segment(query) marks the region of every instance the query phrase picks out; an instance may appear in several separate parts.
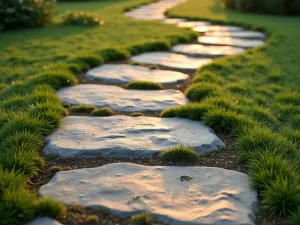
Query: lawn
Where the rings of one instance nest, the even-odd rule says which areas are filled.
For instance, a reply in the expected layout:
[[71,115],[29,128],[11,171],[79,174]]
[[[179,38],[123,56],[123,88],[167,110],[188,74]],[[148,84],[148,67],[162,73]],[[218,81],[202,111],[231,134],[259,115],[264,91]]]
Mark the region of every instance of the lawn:
[[[117,0],[112,1],[73,3],[58,3],[55,24],[45,28],[24,29],[2,32],[0,36],[0,150],[0,202],[0,217],[5,224],[21,224],[37,215],[54,217],[63,211],[63,206],[50,200],[38,200],[36,196],[24,191],[28,188],[27,182],[38,174],[39,168],[43,167],[44,161],[40,154],[44,141],[44,137],[61,125],[62,116],[68,115],[54,91],[64,86],[77,84],[76,74],[84,72],[90,68],[109,61],[127,59],[131,55],[147,51],[166,50],[178,42],[191,42],[197,37],[191,30],[152,21],[138,21],[121,16],[124,10],[153,0]],[[163,117],[185,117],[195,120],[201,120],[219,133],[227,133],[236,139],[238,156],[241,163],[249,165],[249,173],[252,185],[263,197],[262,204],[266,206],[265,216],[271,213],[287,217],[300,205],[299,193],[300,127],[300,19],[296,17],[286,17],[246,14],[223,9],[217,0],[191,0],[168,11],[169,16],[211,20],[217,23],[237,24],[255,29],[266,31],[269,36],[267,46],[249,50],[244,54],[217,59],[212,63],[198,70],[185,94],[193,103],[180,107],[168,109],[161,113]],[[103,27],[61,25],[62,12],[69,9],[90,10],[98,13],[105,22]],[[2,171],[2,169],[13,170],[20,170],[22,174]],[[281,205],[283,201],[290,204]]]

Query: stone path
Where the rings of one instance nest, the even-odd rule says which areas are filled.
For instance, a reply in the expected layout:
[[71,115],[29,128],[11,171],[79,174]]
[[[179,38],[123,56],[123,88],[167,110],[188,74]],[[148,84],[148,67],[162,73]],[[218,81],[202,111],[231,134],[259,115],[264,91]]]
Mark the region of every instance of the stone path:
[[37,218],[34,220],[24,225],[63,225],[57,221],[54,220],[50,218],[44,217],[41,217]]
[[159,83],[163,85],[175,85],[179,83],[183,83],[189,79],[189,75],[178,72],[166,70],[155,69],[151,69],[144,67],[134,65],[124,64],[117,65],[115,64],[108,64],[89,70],[86,75],[86,78],[91,81],[96,80],[111,84],[125,84],[135,80],[139,80],[155,82]]
[[108,210],[114,214],[119,216],[124,217],[143,211],[149,212],[163,222],[174,225],[192,225],[196,224],[209,225],[247,225],[254,224],[255,213],[254,209],[256,204],[257,193],[249,187],[248,175],[239,172],[226,170],[218,168],[200,167],[191,167],[145,166],[126,163],[119,163],[117,164],[109,164],[101,167],[60,172],[46,185],[42,186],[39,190],[40,195],[59,199],[69,205],[74,204],[78,204],[95,209],[103,209]]
[[64,124],[49,137],[47,139],[47,144],[44,150],[46,154],[57,154],[62,157],[91,157],[95,156],[129,158],[150,158],[166,149],[174,146],[179,143],[193,147],[201,154],[208,152],[217,150],[225,144],[215,135],[211,129],[199,122],[186,119],[176,118],[135,117],[122,116],[102,117],[69,116],[65,119]]
[[[106,165],[98,168],[74,170],[59,173],[47,184],[40,188],[39,193],[43,196],[52,197],[68,204],[81,204],[87,207],[107,209],[118,216],[128,216],[141,211],[148,212],[167,224],[216,225],[254,225],[257,193],[249,188],[248,176],[239,172],[210,167],[151,167],[127,163]],[[126,12],[125,16],[142,20],[155,20],[185,28],[189,28],[199,32],[198,42],[191,44],[180,44],[173,47],[170,51],[146,53],[130,57],[131,62],[138,62],[144,65],[107,64],[89,70],[85,76],[87,80],[102,84],[81,84],[76,86],[63,88],[57,92],[62,101],[74,105],[84,104],[110,108],[120,112],[158,112],[169,107],[182,105],[188,103],[183,93],[172,89],[155,91],[127,90],[110,84],[120,85],[135,80],[153,81],[166,85],[173,85],[187,81],[190,74],[200,67],[211,62],[212,58],[244,52],[248,48],[262,46],[266,37],[263,33],[245,30],[240,27],[228,25],[219,26],[206,21],[189,21],[177,18],[167,18],[163,13],[168,9],[187,0],[163,0]],[[95,157],[93,156],[132,158],[148,158],[156,155],[165,149],[181,143],[193,147],[201,154],[211,151],[216,151],[225,144],[215,135],[211,129],[197,121],[177,118],[133,117],[119,115],[110,117],[96,117],[70,116],[65,119],[63,125],[46,139],[47,144],[43,152],[57,154],[61,157]],[[161,69],[148,69],[149,65],[156,65]]]
[[127,112],[159,112],[167,108],[186,104],[188,101],[182,92],[175,90],[130,90],[124,89],[120,87],[108,85],[86,84],[80,84],[78,85],[64,88],[58,91],[57,93],[63,103],[68,103],[72,105],[78,105],[82,104],[87,105],[93,105],[99,107],[107,107],[112,109],[116,111]]

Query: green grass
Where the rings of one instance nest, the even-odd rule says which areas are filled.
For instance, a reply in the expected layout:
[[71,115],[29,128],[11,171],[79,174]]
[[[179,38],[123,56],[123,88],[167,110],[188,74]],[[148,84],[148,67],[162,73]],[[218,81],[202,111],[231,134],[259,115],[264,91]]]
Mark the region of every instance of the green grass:
[[130,220],[129,223],[131,225],[153,225],[154,223],[154,221],[152,217],[147,213],[142,213],[134,215],[133,215]]
[[71,109],[72,112],[79,113],[90,113],[95,110],[96,110],[96,107],[95,106],[85,105],[79,105],[77,106],[73,106]]
[[132,112],[130,116],[133,117],[139,117],[144,116],[144,114],[140,112],[133,112],[133,114]]
[[[9,176],[16,180],[20,177],[27,180],[36,175],[44,164],[43,158],[38,154],[43,146],[43,138],[61,125],[62,116],[68,116],[68,111],[62,107],[60,100],[56,95],[54,91],[66,86],[70,86],[78,83],[74,73],[86,72],[89,68],[97,66],[109,61],[127,59],[133,54],[149,51],[168,49],[173,45],[180,42],[187,42],[196,39],[196,34],[191,31],[181,29],[174,26],[150,21],[138,21],[122,16],[125,10],[138,5],[150,2],[152,0],[114,0],[116,1],[56,3],[58,12],[55,19],[56,23],[45,28],[22,29],[2,32],[0,36],[0,121],[0,145],[1,149],[0,158],[0,173],[7,174],[3,171],[12,171]],[[5,185],[0,191],[0,217],[4,224],[23,224],[38,215],[55,217],[61,209],[58,203],[44,200],[39,203],[37,197],[27,192],[26,185]],[[65,10],[88,10],[92,11],[104,20],[104,25],[95,27],[87,26],[76,26],[63,24],[62,16]],[[65,106],[68,110],[91,113],[95,109],[86,106],[72,107]],[[93,113],[98,116],[112,112],[99,110]],[[56,159],[57,155],[46,156],[47,159]],[[0,185],[4,182],[0,178]]]
[[161,154],[161,158],[166,162],[182,163],[197,162],[198,162],[200,158],[200,154],[195,150],[193,148],[184,146],[182,145],[178,145],[163,151]]
[[[269,36],[266,45],[262,47],[248,50],[243,54],[220,58],[198,70],[186,92],[187,97],[194,101],[201,101],[183,106],[169,109],[162,112],[162,117],[181,117],[200,120],[217,131],[231,134],[237,138],[237,152],[239,160],[243,163],[247,162],[250,167],[249,173],[253,187],[263,191],[262,209],[275,215],[288,217],[300,207],[299,196],[299,166],[300,153],[299,149],[300,111],[299,101],[300,97],[300,46],[298,41],[300,37],[299,22],[299,17],[272,16],[259,14],[242,13],[222,8],[219,0],[190,0],[168,11],[170,16],[194,19],[203,19],[222,24],[235,24],[243,27],[266,32]],[[203,88],[209,85],[213,87],[208,91]]]
[[145,90],[162,90],[163,88],[164,87],[160,84],[155,82],[146,81],[142,81],[136,80],[137,81],[133,81],[127,84],[126,83],[126,88],[128,89]]
[[108,108],[98,108],[96,109],[91,112],[91,116],[105,117],[112,116],[113,116],[114,112],[110,109]]

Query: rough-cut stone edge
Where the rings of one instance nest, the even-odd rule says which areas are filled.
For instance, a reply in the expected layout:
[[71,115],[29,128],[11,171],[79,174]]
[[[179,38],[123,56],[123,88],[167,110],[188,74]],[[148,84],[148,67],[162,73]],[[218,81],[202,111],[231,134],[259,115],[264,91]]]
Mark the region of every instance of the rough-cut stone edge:
[[[167,224],[188,225],[204,225],[202,222],[200,223],[192,221],[183,221],[179,219],[175,219],[169,216],[158,213],[154,213],[150,211],[146,211],[151,215],[161,221]],[[141,211],[133,211],[129,212],[127,211],[123,211],[102,205],[93,205],[86,207],[93,209],[102,209],[120,217],[128,217],[135,214],[139,213]],[[122,165],[122,168],[126,168],[126,166],[134,166],[137,168],[148,168],[152,167],[143,165],[128,163],[111,163],[113,164],[102,165],[104,166],[93,168],[87,168],[72,170],[73,171],[78,171],[83,170],[81,171],[95,170],[100,168],[104,168],[109,171],[107,167],[111,167],[117,165]],[[251,210],[252,214],[248,214],[249,220],[254,222],[250,224],[255,224],[256,215],[255,214],[258,204],[257,195],[257,190],[252,189],[250,193],[256,196],[253,200],[251,204],[249,204],[249,210]],[[190,167],[183,167],[189,169],[195,168],[202,169],[216,170],[225,172],[229,171],[235,175],[243,176],[249,180],[249,176],[241,172],[233,170],[229,170],[217,167],[206,167],[188,166]],[[163,168],[178,168],[178,166],[155,166],[156,169]],[[56,179],[57,174],[50,180],[49,184]],[[239,223],[230,223],[232,224],[225,223],[228,225],[242,225]],[[43,196],[41,189],[43,188],[43,186],[38,191],[39,195]],[[60,173],[67,173],[68,171],[57,172]],[[249,186],[249,191],[251,188]],[[250,225],[248,222],[247,225]],[[227,220],[225,219],[223,222]],[[235,221],[238,222],[238,220]],[[189,174],[184,174],[187,175]],[[218,225],[220,224],[215,224]]]
[[[133,79],[129,81],[121,81],[121,79],[115,79],[117,78],[112,79],[101,77],[94,76],[92,75],[92,71],[93,69],[97,69],[99,67],[96,67],[87,71],[85,75],[85,78],[90,81],[97,81],[102,82],[106,84],[117,85],[127,84],[129,82],[136,81]],[[181,74],[186,76],[186,78],[184,79],[178,79],[173,81],[163,82],[153,81],[141,78],[141,79],[138,80],[144,80],[152,82],[156,82],[159,83],[164,86],[169,86],[183,83],[189,80],[190,78],[190,76],[186,74],[183,73]],[[181,73],[181,72],[170,70],[169,71],[174,73],[176,72],[179,73]],[[130,65],[134,67],[140,67],[135,65],[134,65]],[[115,65],[113,64],[107,64],[108,65]],[[107,65],[105,64],[101,66]],[[162,71],[159,69],[158,69],[158,70]]]
[[[160,63],[159,64],[147,63],[141,62],[134,59],[136,57],[143,54],[152,53],[150,52],[146,52],[148,53],[144,53],[137,55],[135,55],[130,58],[131,62],[135,62],[142,63],[144,65],[150,66],[155,65],[162,69],[171,70],[180,72],[189,74],[192,73],[196,72],[198,69],[207,64],[211,63],[211,59],[209,58],[207,59],[203,58],[203,60],[208,60],[206,61],[208,62],[204,63],[197,68],[181,68],[175,67],[164,65]],[[165,53],[177,54],[179,53],[170,52],[167,52]],[[182,55],[186,56],[187,55],[181,54]],[[200,59],[202,58],[197,58]],[[190,55],[189,57],[191,57]]]
[[30,222],[25,224],[26,225],[64,225],[59,222],[53,219],[46,217],[39,217],[35,219]]

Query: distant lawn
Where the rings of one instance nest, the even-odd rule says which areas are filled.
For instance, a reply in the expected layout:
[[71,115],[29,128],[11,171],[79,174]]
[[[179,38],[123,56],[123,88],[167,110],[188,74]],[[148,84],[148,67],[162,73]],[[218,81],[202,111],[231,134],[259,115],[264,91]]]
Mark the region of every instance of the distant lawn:
[[[54,68],[58,64],[64,64],[69,60],[77,56],[89,54],[98,54],[102,49],[113,48],[126,50],[135,45],[142,45],[149,43],[159,42],[166,46],[177,41],[179,37],[189,37],[192,32],[184,30],[175,26],[152,21],[137,21],[123,16],[123,9],[129,7],[143,3],[151,2],[151,0],[115,0],[115,1],[72,3],[57,3],[58,12],[62,12],[68,9],[90,10],[98,13],[105,23],[102,27],[77,26],[57,24],[44,28],[26,29],[3,32],[0,35],[0,82],[9,82],[17,79],[21,80],[28,76],[32,75],[45,69]],[[58,14],[56,19],[59,23],[60,14]]]
[[185,3],[175,7],[169,12],[171,16],[191,17],[202,18],[227,22],[237,22],[267,28],[277,40],[273,45],[268,46],[265,51],[261,52],[255,51],[255,57],[257,62],[264,63],[270,69],[277,73],[282,74],[282,79],[290,85],[300,88],[300,21],[300,17],[292,17],[263,15],[242,13],[222,8],[220,4],[220,0],[190,0]]

